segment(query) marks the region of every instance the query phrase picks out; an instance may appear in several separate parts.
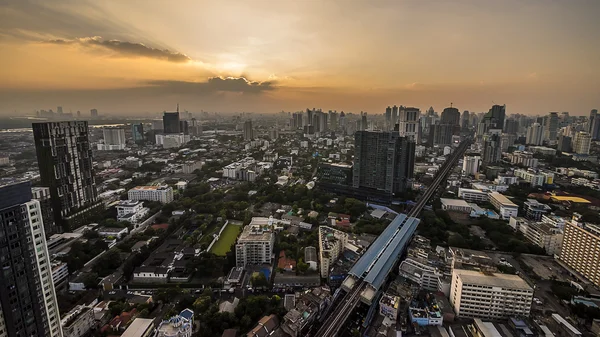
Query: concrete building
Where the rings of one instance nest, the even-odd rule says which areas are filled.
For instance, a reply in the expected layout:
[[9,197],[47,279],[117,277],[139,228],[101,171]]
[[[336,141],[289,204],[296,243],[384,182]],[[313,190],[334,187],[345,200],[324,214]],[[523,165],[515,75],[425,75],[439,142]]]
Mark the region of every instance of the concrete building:
[[512,164],[518,164],[522,165],[526,167],[536,168],[538,165],[538,159],[533,157],[533,153],[529,152],[521,151],[514,151],[513,153],[509,153],[507,156],[511,163]]
[[545,249],[548,255],[560,255],[563,238],[563,233],[561,229],[550,224],[541,222],[526,222],[520,224],[519,231],[523,233],[527,240],[540,247]]
[[139,144],[144,142],[145,140],[144,125],[143,123],[133,123],[131,126],[132,135],[132,139],[134,143]]
[[251,120],[248,120],[244,122],[243,131],[243,136],[245,141],[248,141],[254,139],[254,132]]
[[61,324],[62,328],[64,337],[81,337],[86,335],[91,329],[95,327],[96,323],[93,309],[89,307],[85,306],[78,305],[72,310],[62,317]]
[[98,193],[96,187],[92,151],[90,147],[88,126],[87,122],[80,121],[76,122],[58,122],[32,123],[37,158],[40,175],[41,185],[49,188],[55,223],[61,231],[67,231],[72,228],[76,228],[83,224],[88,215],[101,209],[102,203],[98,203]]
[[395,322],[398,316],[398,311],[400,303],[400,298],[397,296],[395,296],[385,293],[381,297],[379,303],[379,313],[383,316],[387,317]]
[[179,108],[177,105],[177,111],[173,112],[166,112],[166,110],[163,114],[163,123],[164,133],[167,134],[177,134],[182,132],[182,130],[180,130],[181,125],[180,121]]
[[316,248],[311,246],[308,246],[304,248],[304,262],[308,264],[309,268],[309,270],[317,270],[318,266],[318,260]]
[[463,166],[462,170],[463,174],[470,175],[475,175],[479,170],[479,169],[481,162],[481,157],[479,156],[469,155],[465,155],[463,159]]
[[135,318],[131,324],[127,328],[121,336],[122,337],[148,337],[153,336],[154,330],[154,319],[142,318]]
[[149,201],[157,201],[163,203],[169,203],[173,201],[173,191],[172,187],[168,186],[138,186],[133,188],[128,191],[128,196],[129,200],[136,201],[146,200]]
[[525,211],[525,217],[530,220],[534,220],[537,221],[541,220],[542,216],[543,215],[548,212],[551,211],[551,207],[545,204],[540,203],[535,199],[528,199],[524,203],[523,207]]
[[273,248],[275,240],[274,228],[273,227],[275,224],[272,218],[270,223],[266,225],[253,224],[256,218],[254,218],[249,225],[245,226],[239,237],[235,248],[236,250],[236,267],[245,267],[250,264],[253,265],[268,264],[272,263]]
[[143,206],[143,201],[123,200],[118,203],[116,207],[117,211],[117,221],[128,221],[132,223],[132,224],[136,224],[143,220],[147,215],[149,211],[149,208]]
[[193,322],[194,312],[190,309],[185,309],[179,314],[174,316],[167,320],[162,321],[157,328],[154,337],[191,337],[194,329],[193,326]]
[[592,137],[591,136],[588,132],[580,131],[575,134],[575,136],[573,142],[573,150],[576,154],[585,155],[589,155],[591,144]]
[[42,212],[42,216],[44,225],[45,235],[49,237],[59,232],[60,228],[56,227],[53,211],[52,205],[52,201],[50,195],[50,189],[46,187],[32,187],[31,192],[34,199],[39,201]]
[[518,213],[518,206],[511,201],[505,196],[497,192],[490,192],[489,195],[489,200],[491,204],[495,207],[499,214],[501,218],[507,220],[511,217],[517,217]]
[[63,336],[60,321],[60,317],[55,288],[52,278],[50,258],[45,235],[40,204],[37,200],[32,199],[31,186],[29,182],[0,186],[0,239],[0,258],[3,270],[0,276],[0,336],[39,336],[58,337]]
[[54,260],[51,264],[52,272],[52,281],[56,288],[60,287],[67,279],[67,278],[69,274],[68,267],[67,263],[63,262],[54,262]]
[[[418,108],[410,107],[400,107],[399,116],[398,115],[399,135],[402,137],[406,137],[414,142],[418,142],[418,126],[420,114],[420,110]],[[391,114],[390,117],[391,120]]]
[[441,198],[440,200],[442,205],[442,209],[448,211],[453,211],[470,214],[471,210],[471,206],[464,200],[458,199],[453,199]]
[[195,172],[194,171],[202,169],[203,163],[202,161],[189,161],[184,163],[183,162],[182,169],[184,174],[192,174]]
[[523,279],[516,275],[504,274],[458,269],[453,269],[452,274],[450,301],[458,317],[472,318],[505,319],[511,316],[529,316],[534,292],[533,288],[526,283]]
[[190,136],[182,133],[175,133],[171,134],[156,134],[155,139],[156,145],[161,146],[166,149],[171,148],[177,148],[188,143],[191,139]]
[[103,135],[104,143],[98,143],[98,150],[124,150],[126,145],[125,131],[121,128],[115,127],[104,127],[103,130]]
[[600,286],[600,265],[598,262],[598,256],[600,256],[600,226],[580,222],[576,217],[573,220],[565,224],[563,243],[559,259],[569,267],[583,276],[596,286]]
[[543,140],[543,126],[539,123],[536,122],[527,128],[526,139],[526,143],[530,145],[541,145]]
[[468,202],[486,202],[490,199],[489,198],[488,192],[475,189],[459,188],[458,193],[458,197],[463,199],[467,201]]
[[540,186],[544,185],[546,181],[546,177],[542,174],[537,173],[537,172],[520,169],[518,169],[514,171],[514,175],[524,180],[524,181],[529,183],[532,187],[535,186]]
[[348,242],[348,234],[330,227],[324,226],[319,226],[319,251],[320,273],[322,278],[328,279],[330,270],[335,262],[343,251]]

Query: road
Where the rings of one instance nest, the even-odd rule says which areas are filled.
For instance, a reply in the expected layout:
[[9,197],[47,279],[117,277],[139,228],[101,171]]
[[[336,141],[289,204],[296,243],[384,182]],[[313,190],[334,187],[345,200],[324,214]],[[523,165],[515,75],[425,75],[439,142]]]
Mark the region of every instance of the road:
[[[341,300],[333,311],[325,319],[322,326],[318,331],[315,336],[320,337],[328,337],[335,336],[340,332],[342,327],[360,300],[361,293],[366,288],[368,283],[360,278],[354,286]],[[444,163],[436,175],[431,184],[425,191],[407,215],[407,219],[411,217],[417,217],[430,199],[434,195],[441,183],[445,180],[447,176],[454,168],[459,158],[463,155],[471,140],[466,138],[459,146],[456,150]]]

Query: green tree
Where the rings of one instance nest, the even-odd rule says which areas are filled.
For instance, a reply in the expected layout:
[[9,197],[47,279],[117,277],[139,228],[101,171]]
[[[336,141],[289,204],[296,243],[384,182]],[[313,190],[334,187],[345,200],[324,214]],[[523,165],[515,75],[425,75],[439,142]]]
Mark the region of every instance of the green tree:
[[259,272],[255,275],[253,275],[251,279],[251,283],[253,287],[268,287],[269,283],[264,274]]

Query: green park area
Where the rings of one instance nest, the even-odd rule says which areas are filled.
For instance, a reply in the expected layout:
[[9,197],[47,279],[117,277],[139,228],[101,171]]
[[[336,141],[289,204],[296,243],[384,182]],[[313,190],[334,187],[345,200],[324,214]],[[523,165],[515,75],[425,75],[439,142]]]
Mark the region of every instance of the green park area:
[[221,256],[225,256],[230,250],[232,244],[234,244],[237,237],[242,230],[242,226],[230,224],[227,224],[225,229],[224,229],[216,243],[212,246],[210,252],[216,255]]

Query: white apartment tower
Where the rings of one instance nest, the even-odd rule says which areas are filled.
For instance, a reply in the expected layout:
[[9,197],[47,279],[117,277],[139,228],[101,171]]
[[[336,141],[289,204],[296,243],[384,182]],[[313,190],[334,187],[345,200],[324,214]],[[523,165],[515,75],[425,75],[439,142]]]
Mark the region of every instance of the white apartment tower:
[[399,127],[399,132],[401,137],[408,137],[412,140],[416,142],[418,141],[419,121],[420,115],[420,111],[418,108],[410,107],[401,107],[399,113],[398,121]]
[[470,175],[474,175],[478,172],[481,161],[481,157],[479,156],[473,156],[465,155],[463,159],[463,169],[462,167],[463,174]]
[[235,248],[236,250],[236,266],[244,268],[248,265],[270,264],[272,261],[273,249],[275,240],[275,236],[272,225],[256,225],[251,223],[245,227],[239,237]]
[[575,135],[573,143],[573,151],[577,154],[588,155],[590,151],[591,142],[592,138],[590,134],[588,132],[580,131],[575,134]]
[[319,226],[319,250],[320,272],[322,278],[328,278],[330,270],[348,242],[348,234],[330,227],[324,226]]

